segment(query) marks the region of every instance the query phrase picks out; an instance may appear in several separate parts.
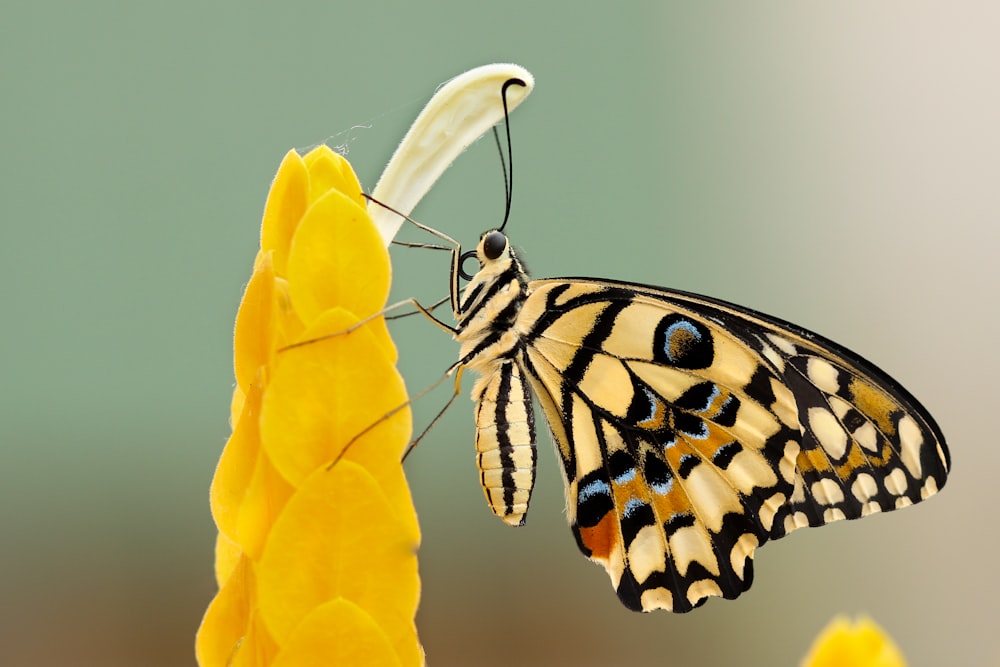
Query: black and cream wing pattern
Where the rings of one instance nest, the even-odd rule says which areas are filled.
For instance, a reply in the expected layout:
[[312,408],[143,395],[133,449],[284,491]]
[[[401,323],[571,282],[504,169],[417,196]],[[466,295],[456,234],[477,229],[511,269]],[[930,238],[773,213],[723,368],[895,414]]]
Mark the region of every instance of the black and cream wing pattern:
[[904,388],[870,362],[834,343],[789,323],[719,300],[641,285],[584,278],[530,281],[501,231],[486,232],[476,252],[481,268],[455,301],[456,338],[463,344],[459,364],[481,374],[475,388],[478,457],[484,491],[492,511],[512,525],[523,523],[535,475],[535,431],[531,395],[541,404],[562,462],[569,522],[581,552],[606,568],[622,603],[632,610],[687,612],[714,595],[732,600],[751,586],[754,550],[799,528],[898,509],[928,498],[944,486],[951,460],[943,436],[931,416]]

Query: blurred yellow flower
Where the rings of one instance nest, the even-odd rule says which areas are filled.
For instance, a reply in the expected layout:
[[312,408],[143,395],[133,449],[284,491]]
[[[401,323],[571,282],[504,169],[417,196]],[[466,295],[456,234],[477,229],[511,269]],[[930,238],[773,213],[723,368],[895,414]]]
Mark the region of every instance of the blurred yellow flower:
[[823,630],[813,644],[808,655],[801,663],[801,667],[906,667],[906,661],[899,649],[888,635],[870,618],[861,615],[854,623],[846,616],[836,616]]
[[219,591],[208,607],[195,642],[200,666],[351,664],[419,665],[424,661],[414,621],[419,594],[416,553],[420,533],[400,459],[410,437],[409,410],[382,418],[407,400],[403,382],[395,368],[396,352],[381,316],[346,335],[341,332],[383,309],[388,294],[391,270],[385,244],[365,210],[360,184],[347,161],[323,145],[303,156],[291,150],[282,161],[266,202],[261,231],[261,245],[236,318],[234,341],[235,387],[231,410],[233,432],[221,456],[211,488],[211,510],[219,530],[215,567]]

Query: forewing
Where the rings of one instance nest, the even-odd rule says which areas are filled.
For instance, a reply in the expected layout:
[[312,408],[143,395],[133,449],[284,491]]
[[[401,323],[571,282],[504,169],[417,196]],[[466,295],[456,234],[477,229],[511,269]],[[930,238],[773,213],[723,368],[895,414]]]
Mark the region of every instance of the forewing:
[[931,495],[944,484],[949,460],[942,436],[925,410],[890,378],[869,363],[838,346],[793,325],[719,301],[630,284],[571,279],[534,282],[514,327],[527,343],[519,360],[543,406],[562,458],[570,521],[582,552],[607,568],[622,602],[632,609],[687,611],[714,595],[732,599],[751,586],[754,548],[798,528],[905,506]]

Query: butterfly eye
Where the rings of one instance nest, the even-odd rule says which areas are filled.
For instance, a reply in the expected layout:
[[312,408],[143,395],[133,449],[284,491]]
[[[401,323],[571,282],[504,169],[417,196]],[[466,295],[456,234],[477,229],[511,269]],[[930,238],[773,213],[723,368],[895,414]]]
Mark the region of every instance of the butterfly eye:
[[[459,275],[466,280],[471,280],[476,272],[478,272],[480,268],[476,251],[467,251],[461,255],[459,263]],[[469,259],[472,259],[476,261],[472,273],[466,271],[465,266]]]
[[500,257],[507,245],[507,237],[501,232],[495,230],[486,235],[483,241],[483,252],[487,259],[494,260]]

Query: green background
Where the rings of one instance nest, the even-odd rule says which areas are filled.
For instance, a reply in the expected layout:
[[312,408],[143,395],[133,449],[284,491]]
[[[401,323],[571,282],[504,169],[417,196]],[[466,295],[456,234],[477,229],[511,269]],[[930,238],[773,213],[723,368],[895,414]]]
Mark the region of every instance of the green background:
[[[940,498],[904,512],[799,533],[758,552],[755,586],[737,602],[712,601],[689,615],[633,614],[618,604],[604,572],[580,556],[562,516],[562,486],[547,436],[541,441],[538,484],[527,527],[512,531],[488,512],[475,474],[471,404],[463,397],[405,464],[422,525],[420,633],[431,665],[724,665],[794,665],[833,614],[869,612],[894,636],[914,665],[986,665],[1000,660],[997,508],[998,243],[1000,214],[1000,7],[990,2],[703,3],[264,3],[62,2],[7,5],[0,13],[0,267],[2,271],[0,388],[0,663],[7,665],[191,665],[194,632],[214,589],[207,489],[228,430],[232,322],[253,259],[265,193],[284,151],[323,143],[344,149],[368,188],[436,85],[477,64],[512,60],[534,72],[538,87],[512,119],[516,181],[510,234],[536,276],[585,275],[633,280],[711,294],[795,321],[853,348],[899,378],[936,416],[951,443],[955,471]],[[414,214],[467,244],[502,217],[502,183],[492,142],[479,142],[461,157]],[[456,358],[456,344],[414,317],[393,327],[410,391],[426,387]],[[446,263],[440,254],[394,248],[395,297],[438,298],[446,293]],[[415,420],[422,427],[446,399],[442,392],[420,401]]]

